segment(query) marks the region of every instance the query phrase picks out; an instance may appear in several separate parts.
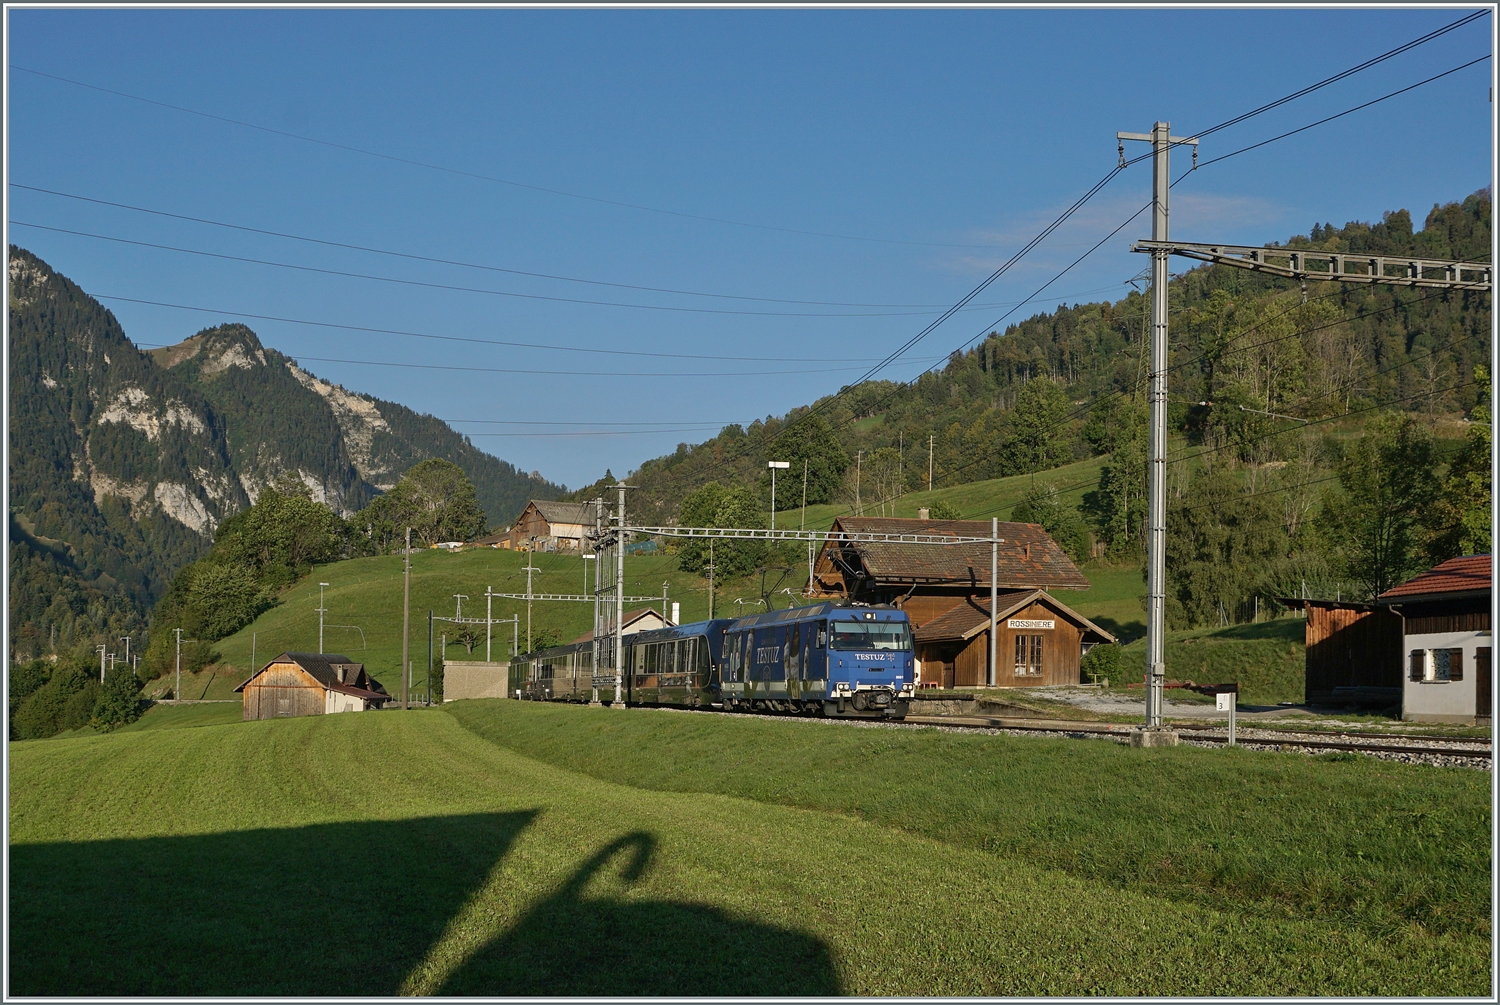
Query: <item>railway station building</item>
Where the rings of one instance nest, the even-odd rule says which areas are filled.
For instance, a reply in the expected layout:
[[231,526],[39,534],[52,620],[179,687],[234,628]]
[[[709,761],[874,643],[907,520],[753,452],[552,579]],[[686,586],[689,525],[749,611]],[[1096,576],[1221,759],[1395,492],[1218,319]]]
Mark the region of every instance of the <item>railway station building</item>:
[[812,595],[904,608],[913,625],[921,685],[945,687],[1020,686],[1080,683],[1080,657],[1091,645],[1116,641],[1111,634],[1070,609],[1048,591],[1056,589],[1087,589],[1090,584],[1065,553],[1038,524],[1002,522],[995,584],[998,596],[997,667],[988,667],[991,552],[988,544],[925,545],[851,542],[837,538],[838,533],[914,533],[960,537],[989,537],[990,522],[899,518],[839,517],[813,563]]

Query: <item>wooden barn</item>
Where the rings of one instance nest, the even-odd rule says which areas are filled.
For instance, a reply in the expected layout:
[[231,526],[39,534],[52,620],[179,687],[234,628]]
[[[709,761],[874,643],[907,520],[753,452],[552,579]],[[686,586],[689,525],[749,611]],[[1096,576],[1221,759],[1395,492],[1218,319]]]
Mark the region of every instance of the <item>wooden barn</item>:
[[1402,684],[1402,654],[1403,627],[1401,618],[1386,605],[1278,597],[1282,604],[1305,611],[1305,700],[1315,704],[1356,703],[1375,705],[1399,704]]
[[[995,672],[988,667],[988,621],[991,555],[989,544],[937,545],[856,543],[834,537],[824,543],[813,564],[813,596],[898,606],[907,612],[915,631],[923,683],[951,687],[1010,686],[1080,682],[1079,660],[1086,646],[1115,639],[1044,592],[1053,589],[1088,589],[1090,584],[1056,542],[1038,524],[1001,522],[996,582],[1000,612],[1005,621],[1051,623],[1052,628],[1000,628]],[[832,533],[914,533],[960,537],[990,537],[989,521],[846,517],[835,519]],[[1018,663],[1014,647],[1025,637],[1027,648],[1024,664]],[[1027,669],[1023,675],[1013,673],[1018,664]],[[1039,646],[1034,660],[1030,646]]]
[[362,665],[343,655],[287,652],[273,659],[235,690],[243,693],[243,720],[264,719],[365,710],[382,707],[390,698],[380,683],[369,676]]
[[[1021,687],[1079,683],[1081,678],[1080,658],[1094,644],[1116,642],[1114,637],[1042,590],[1000,591],[997,610],[997,671],[993,685]],[[986,685],[987,677],[990,616],[988,595],[981,598],[967,598],[937,617],[914,628],[916,655],[920,662],[919,685],[948,688]]]
[[546,552],[557,551],[582,551],[588,533],[592,533],[595,523],[595,507],[591,504],[530,500],[517,518],[510,532],[511,547],[515,549]]

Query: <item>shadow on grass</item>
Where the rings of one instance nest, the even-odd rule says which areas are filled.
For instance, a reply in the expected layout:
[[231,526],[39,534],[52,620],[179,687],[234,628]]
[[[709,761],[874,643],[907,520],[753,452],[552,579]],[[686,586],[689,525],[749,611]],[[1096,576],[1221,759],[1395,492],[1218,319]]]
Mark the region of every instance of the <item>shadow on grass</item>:
[[244,831],[223,834],[11,846],[10,991],[11,995],[392,995],[463,904],[476,891],[536,813],[528,811]]
[[[11,846],[10,853],[10,994],[20,996],[393,996],[537,813],[526,811],[245,831],[224,834]],[[808,936],[730,918],[715,909],[690,904],[584,898],[584,886],[622,851],[634,851],[622,877],[631,883],[648,868],[654,840],[634,834],[612,844],[578,869],[568,884],[515,927],[460,966],[443,994],[838,994],[827,948]],[[744,969],[722,969],[725,947]]]
[[521,920],[510,932],[480,950],[449,978],[438,993],[463,996],[526,995],[617,997],[645,995],[692,996],[820,996],[841,994],[829,951],[821,941],[806,934],[733,918],[718,909],[694,904],[586,896],[586,886],[618,856],[628,855],[618,876],[629,885],[647,872],[656,844],[650,834],[636,833],[614,841],[577,870],[565,886]]

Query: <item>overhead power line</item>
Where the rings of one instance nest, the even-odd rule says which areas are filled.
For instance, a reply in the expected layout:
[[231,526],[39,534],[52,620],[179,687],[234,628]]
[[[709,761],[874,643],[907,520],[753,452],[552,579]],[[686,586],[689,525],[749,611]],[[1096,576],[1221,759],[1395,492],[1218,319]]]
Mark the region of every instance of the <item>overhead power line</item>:
[[[1314,126],[1326,123],[1354,111],[1369,107],[1387,99],[1434,81],[1450,74],[1471,65],[1476,62],[1482,61],[1482,59],[1469,62],[1445,72],[1418,83],[1383,96],[1382,97],[1355,107],[1318,121],[1307,126],[1285,133],[1273,138],[1235,152],[1198,165],[1199,168],[1207,166],[1207,165],[1226,158],[1276,141],[1306,130]],[[1146,206],[1136,212],[1102,240],[1096,244],[1063,270],[1065,272],[1074,267],[1104,244],[1111,237],[1116,233],[1147,208],[1149,208],[1149,202]],[[1081,409],[1071,413],[1062,420],[1059,424],[1069,421],[1087,412],[1105,402],[1122,396],[1125,392],[1118,392],[1114,395],[1108,396],[1102,399],[1096,399],[1085,406]],[[962,351],[967,349],[975,343],[989,334],[993,333],[993,329],[997,327],[1004,319],[1014,313],[1015,309],[1034,298],[1038,294],[1033,294],[1032,297],[1029,297],[1014,309],[1006,314],[1006,315],[990,326],[988,326],[985,333],[977,336],[964,344],[958,351]],[[906,382],[894,389],[878,402],[876,403],[875,407],[878,408],[900,391],[903,387],[907,387],[920,378],[921,374],[918,374],[917,376]],[[1366,314],[1357,315],[1355,319],[1342,319],[1332,324],[1343,323],[1347,320],[1353,320],[1377,313],[1383,313],[1387,310],[1392,310],[1402,305],[1396,305],[1391,308],[1383,309],[1382,311],[1370,312]],[[1178,176],[1178,178],[1172,182],[1170,187],[1175,188],[1177,184],[1184,180],[1187,176],[1193,173],[1195,169],[1189,169]],[[1169,371],[1177,369],[1184,365],[1189,365],[1186,363],[1180,363],[1169,367]],[[1441,295],[1441,293],[1435,293],[1425,297],[1419,298],[1416,302],[1420,302],[1433,296]],[[1145,379],[1139,381],[1129,390],[1133,390],[1146,382]],[[1386,56],[1395,54],[1398,51],[1404,51],[1405,48],[1409,48],[1410,44],[1400,50],[1394,50]],[[963,467],[967,467],[980,462],[980,459],[976,459]],[[1381,60],[1377,59],[1366,64],[1361,64],[1364,66],[1373,65]],[[1457,23],[1449,28],[1456,27],[1461,23],[1466,23],[1473,18]],[[1195,362],[1204,358],[1200,356],[1187,363]],[[1049,286],[1051,281],[1054,281],[1063,273],[1059,273],[1053,280],[1049,281]],[[1349,74],[1347,73],[1339,75],[1339,79]],[[1250,117],[1248,115],[1241,117],[1241,119]],[[928,370],[924,370],[923,373],[927,372],[932,368],[928,368]],[[1442,291],[1442,293],[1453,292],[1451,291]],[[1338,294],[1330,294],[1330,296],[1335,296]],[[1051,428],[1056,428],[1057,423]],[[1490,57],[1482,57],[1486,59]],[[1135,160],[1140,160],[1140,157]],[[1130,164],[1136,161],[1131,161]],[[1045,289],[1045,284],[1042,288]],[[963,470],[961,468],[956,470]]]
[[[1200,139],[1226,128],[1236,125],[1335,83],[1424,44],[1487,15],[1489,10],[1481,10],[1472,13],[1448,25],[1428,33],[1316,83],[1203,130],[1188,134],[1195,139]],[[1143,161],[1154,155],[1148,152],[1126,161],[1127,166]],[[1331,120],[1331,118],[1312,124],[1318,125]],[[1287,133],[1275,139],[1284,138],[1293,133]],[[1464,67],[1459,67],[1446,72],[1451,73]],[[1421,83],[1427,83],[1439,78],[1435,77]],[[1367,107],[1375,101],[1359,107]],[[1307,125],[1304,129],[1313,127]],[[1205,162],[1201,167],[1211,162]],[[1220,157],[1214,160],[1225,159]],[[1382,98],[1376,101],[1386,100]]]
[[[944,309],[947,304],[893,304],[806,300],[718,293],[649,286],[567,276],[416,254],[255,227],[128,204],[10,181],[11,187],[57,197],[171,219],[328,247],[411,260],[548,280],[673,295],[807,306],[918,309]],[[1005,303],[973,305],[974,310],[1010,306]],[[1084,295],[1115,288],[1108,287],[1067,296]]]
[[[445,365],[343,358],[328,358],[296,354],[287,358],[295,363],[305,360],[310,361],[431,370],[532,375],[623,377],[680,378],[763,376],[786,376],[804,374],[805,370],[748,371],[744,370],[716,372],[630,372],[608,371],[556,370]],[[859,366],[825,367],[824,371],[857,370]],[[171,346],[151,343],[138,343],[141,348],[167,348]]]
[[386,153],[279,129],[148,98],[11,63],[10,69],[151,105],[257,131],[392,162],[542,193],[667,216],[779,233],[860,242],[919,247],[993,249],[995,245],[913,241],[805,230],[677,211],[551,188]]
[[140,247],[144,247],[216,259],[347,278],[353,278],[399,285],[518,299],[678,313],[809,318],[851,318],[926,315],[931,311],[866,312],[793,312],[720,309],[716,308],[636,304],[504,291],[361,273],[211,252],[45,225],[12,219],[10,225]]
[[1372,106],[1490,59],[1491,55],[1485,55],[1418,82],[1312,123],[1200,163],[1197,167],[1202,168],[1286,138]]
[[[106,294],[89,294],[97,299],[139,304],[195,312],[316,327],[474,344],[592,354],[633,356],[637,357],[721,361],[766,362],[767,356],[734,356],[670,353],[607,349],[447,335],[303,319],[218,308],[193,306]],[[803,362],[852,362],[848,356],[816,358],[798,356]]]

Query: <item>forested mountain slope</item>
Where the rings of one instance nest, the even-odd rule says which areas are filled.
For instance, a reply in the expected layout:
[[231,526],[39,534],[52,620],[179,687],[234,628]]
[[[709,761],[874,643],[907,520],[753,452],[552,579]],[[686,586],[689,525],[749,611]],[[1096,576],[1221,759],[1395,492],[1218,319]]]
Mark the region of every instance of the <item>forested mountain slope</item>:
[[99,636],[140,635],[146,616],[175,571],[207,550],[217,525],[246,507],[268,486],[288,479],[340,514],[349,515],[391,486],[412,466],[428,457],[451,460],[471,477],[490,524],[508,521],[528,498],[554,498],[564,490],[474,448],[468,440],[437,419],[320,381],[237,323],[208,329],[180,344],[148,353],[134,347],[110,311],[35,256],[12,245],[9,250],[10,404],[10,600],[12,653],[38,654]]
[[[854,386],[782,416],[728,428],[708,441],[650,461],[629,475],[634,513],[647,523],[677,520],[683,499],[709,481],[753,487],[767,501],[766,459],[790,460],[791,493],[800,503],[802,460],[810,462],[809,502],[838,502],[877,513],[882,501],[918,488],[938,487],[1048,469],[1077,458],[1110,453],[1143,433],[1144,338],[1149,328],[1149,295],[1133,292],[1122,301],[1061,306],[1013,325],[908,385],[882,380]],[[1311,282],[1305,293],[1293,282],[1222,266],[1188,270],[1171,281],[1171,417],[1174,429],[1198,446],[1234,443],[1247,460],[1284,462],[1286,440],[1265,435],[1280,421],[1259,413],[1274,412],[1312,419],[1384,407],[1436,416],[1462,416],[1483,394],[1473,368],[1489,362],[1490,294]],[[1457,203],[1434,207],[1418,232],[1407,210],[1386,213],[1378,224],[1319,225],[1286,245],[1350,252],[1489,260],[1491,193],[1482,190]],[[1145,475],[1117,465],[1105,470],[1121,494]],[[607,479],[574,492],[572,498],[592,498]]]

